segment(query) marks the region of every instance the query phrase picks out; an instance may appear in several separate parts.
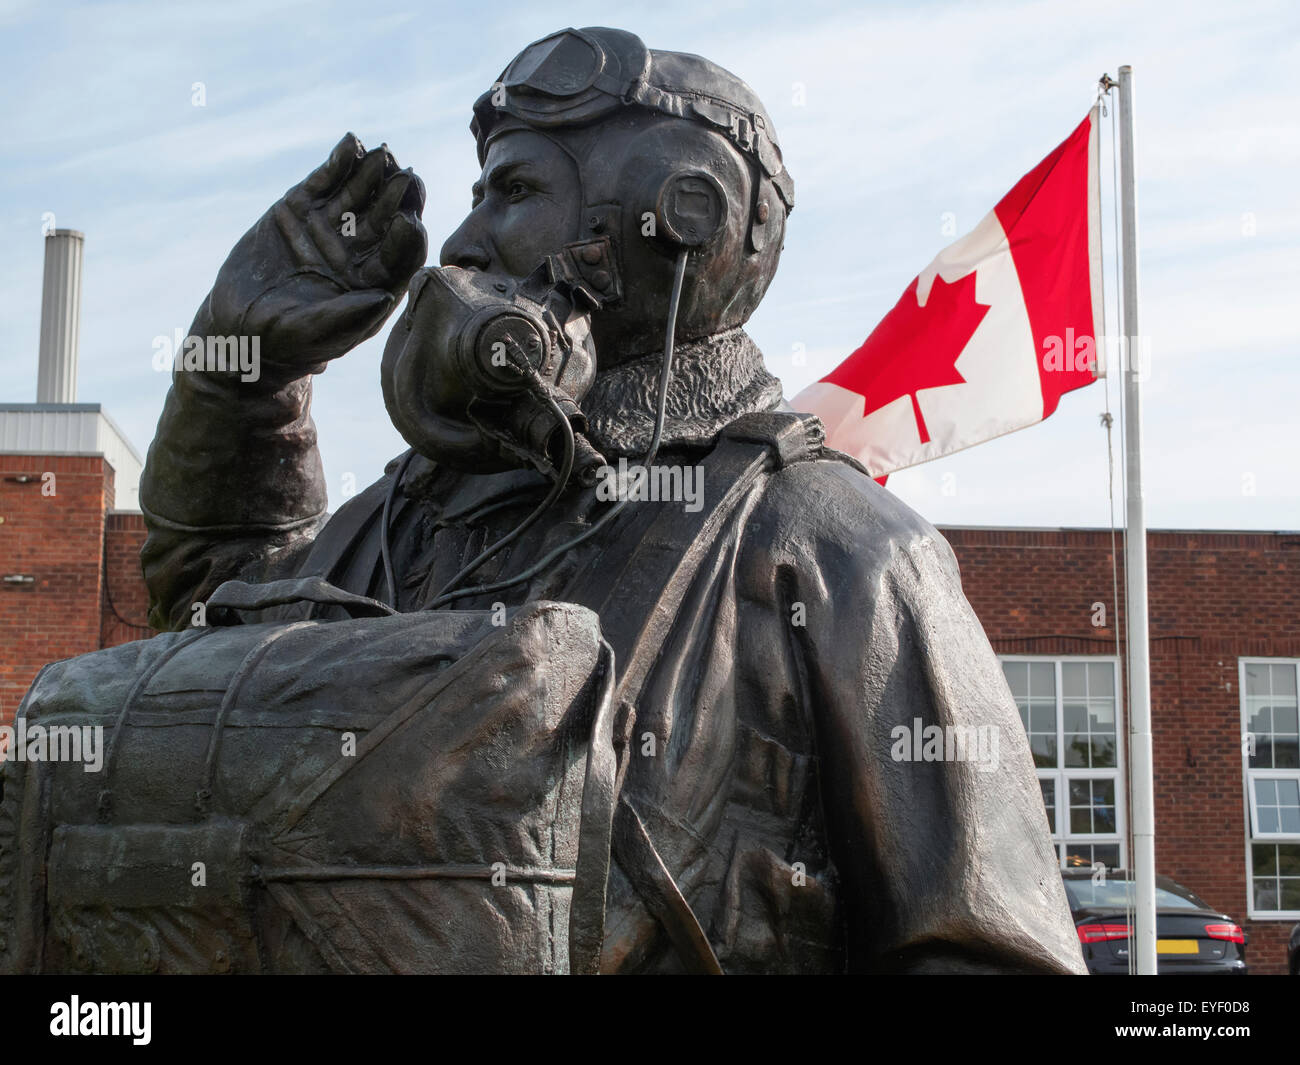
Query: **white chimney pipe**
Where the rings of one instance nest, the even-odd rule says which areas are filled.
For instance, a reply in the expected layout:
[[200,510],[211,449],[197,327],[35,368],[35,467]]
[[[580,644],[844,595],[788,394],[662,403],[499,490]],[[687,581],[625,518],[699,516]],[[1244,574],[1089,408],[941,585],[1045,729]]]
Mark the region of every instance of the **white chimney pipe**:
[[84,234],[68,229],[55,229],[45,237],[45,251],[37,394],[37,403],[75,403],[80,315],[81,282]]

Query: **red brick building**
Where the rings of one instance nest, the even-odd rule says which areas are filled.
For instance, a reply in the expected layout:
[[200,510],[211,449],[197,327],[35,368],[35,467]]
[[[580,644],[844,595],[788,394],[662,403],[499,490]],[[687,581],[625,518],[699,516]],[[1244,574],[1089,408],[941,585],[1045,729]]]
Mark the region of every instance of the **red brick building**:
[[[1148,538],[1149,595],[1157,869],[1237,919],[1249,931],[1248,963],[1254,973],[1284,973],[1288,932],[1300,918],[1300,762],[1298,755],[1296,677],[1300,646],[1300,533],[1205,531],[1150,531]],[[1116,624],[1123,626],[1123,543],[1117,540],[1120,608],[1115,607],[1115,555],[1109,530],[944,528],[960,563],[965,592],[1003,663],[1024,717],[1040,712],[1027,724],[1064,864],[1126,863],[1123,700],[1119,698],[1119,728],[1105,735],[1106,712],[1124,686],[1116,650]],[[1106,812],[1113,786],[1115,811]]]
[[[1254,973],[1283,973],[1287,935],[1300,916],[1300,806],[1290,798],[1299,781],[1296,669],[1300,659],[1300,533],[1157,531],[1149,534],[1153,722],[1155,754],[1157,868],[1241,922],[1251,935],[1247,958]],[[947,528],[943,530],[960,561],[965,591],[1003,662],[1029,734],[1062,865],[1124,865],[1128,857],[1122,672],[1115,630],[1124,620],[1114,592],[1124,587],[1122,538],[1117,564],[1109,530]],[[7,723],[42,663],[151,634],[143,626],[148,602],[137,557],[145,534],[141,514],[114,511],[115,469],[104,455],[0,454],[0,642],[0,723]]]
[[42,664],[153,634],[145,624],[148,603],[138,556],[145,534],[142,514],[114,510],[116,470],[103,455],[38,455],[0,454],[0,647],[0,724],[11,724],[15,710]]

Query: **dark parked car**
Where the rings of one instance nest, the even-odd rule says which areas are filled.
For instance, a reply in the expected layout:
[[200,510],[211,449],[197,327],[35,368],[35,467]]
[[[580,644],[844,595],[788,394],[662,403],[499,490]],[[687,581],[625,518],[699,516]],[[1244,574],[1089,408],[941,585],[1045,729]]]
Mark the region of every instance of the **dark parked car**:
[[[1229,916],[1210,907],[1195,894],[1167,877],[1156,877],[1157,972],[1161,975],[1189,974],[1246,974],[1245,952],[1248,939],[1243,929]],[[1109,871],[1103,879],[1086,870],[1063,872],[1064,883],[1086,963],[1092,974],[1128,974],[1132,947],[1130,920],[1136,889],[1130,874],[1123,870]]]

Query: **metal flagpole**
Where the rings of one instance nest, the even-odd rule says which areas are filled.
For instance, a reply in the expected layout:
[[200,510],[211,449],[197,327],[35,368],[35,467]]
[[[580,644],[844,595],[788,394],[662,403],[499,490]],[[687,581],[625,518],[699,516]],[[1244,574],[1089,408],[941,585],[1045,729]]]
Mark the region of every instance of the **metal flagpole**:
[[1155,975],[1157,968],[1154,837],[1154,794],[1150,686],[1146,525],[1141,467],[1141,363],[1138,350],[1139,324],[1135,163],[1134,158],[1132,69],[1128,65],[1119,67],[1117,116],[1120,136],[1120,178],[1123,350],[1125,354],[1124,393],[1126,483],[1126,561],[1130,747],[1134,854],[1130,858],[1136,887],[1135,925],[1133,943],[1138,975]]

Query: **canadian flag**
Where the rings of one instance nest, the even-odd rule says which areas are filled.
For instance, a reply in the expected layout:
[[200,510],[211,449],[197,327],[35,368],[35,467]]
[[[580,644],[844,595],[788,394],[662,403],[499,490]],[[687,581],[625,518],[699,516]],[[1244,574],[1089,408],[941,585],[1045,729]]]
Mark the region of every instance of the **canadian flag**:
[[889,472],[938,458],[1041,421],[1054,412],[1063,393],[1090,384],[1103,372],[1100,233],[1097,200],[1096,145],[1098,110],[1096,106],[1070,136],[1019,182],[969,234],[943,250],[917,277],[864,343],[833,371],[791,400],[793,409],[818,414],[826,426],[828,445],[857,457],[882,482]]

